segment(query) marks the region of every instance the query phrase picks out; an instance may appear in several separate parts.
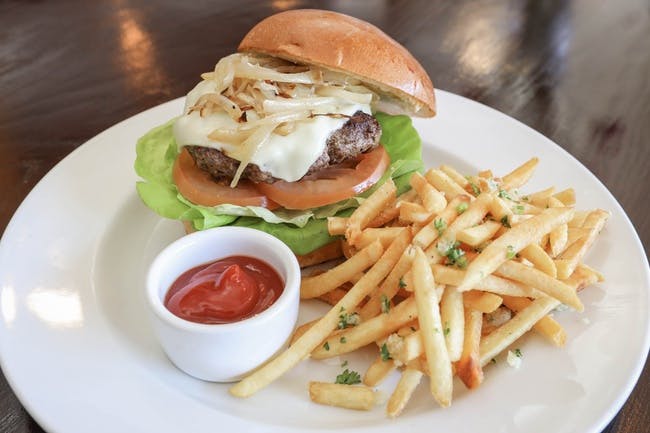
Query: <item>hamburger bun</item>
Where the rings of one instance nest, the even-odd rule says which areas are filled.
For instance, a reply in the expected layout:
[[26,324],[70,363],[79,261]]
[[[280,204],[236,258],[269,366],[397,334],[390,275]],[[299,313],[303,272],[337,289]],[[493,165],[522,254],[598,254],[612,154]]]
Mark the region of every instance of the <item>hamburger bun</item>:
[[346,15],[330,11],[305,9],[282,12],[266,18],[253,27],[243,39],[238,47],[238,51],[270,55],[296,63],[313,65],[344,73],[365,83],[381,94],[383,100],[387,97],[396,101],[407,114],[422,117],[431,117],[435,115],[436,108],[433,84],[423,67],[404,47],[376,27],[368,23]]

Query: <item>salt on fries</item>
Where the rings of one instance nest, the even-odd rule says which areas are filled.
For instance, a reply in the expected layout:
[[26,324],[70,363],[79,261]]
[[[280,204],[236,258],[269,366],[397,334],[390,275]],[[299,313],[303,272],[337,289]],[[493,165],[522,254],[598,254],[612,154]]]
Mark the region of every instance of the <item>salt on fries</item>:
[[427,375],[432,398],[443,408],[452,403],[453,376],[457,375],[468,389],[475,389],[483,382],[484,368],[522,336],[531,330],[555,347],[565,346],[567,335],[561,325],[548,314],[563,303],[579,313],[584,308],[576,292],[604,279],[601,274],[581,262],[608,220],[609,213],[603,210],[577,211],[575,192],[570,188],[558,192],[552,187],[525,195],[518,191],[533,175],[539,159],[533,158],[501,178],[494,177],[489,169],[467,177],[447,165],[410,177],[411,190],[397,198],[395,184],[390,180],[378,188],[348,218],[332,217],[327,221],[330,234],[345,237],[339,246],[347,260],[319,275],[303,278],[300,297],[321,299],[334,306],[324,316],[297,328],[288,349],[229,389],[234,396],[247,397],[263,388],[309,356],[315,359],[335,357],[365,347],[376,347],[379,353],[362,377],[354,371],[353,379],[335,383],[310,382],[309,397],[316,403],[368,411],[379,403],[374,388],[396,370],[401,376],[386,405],[386,415],[392,418],[402,413],[415,390]]

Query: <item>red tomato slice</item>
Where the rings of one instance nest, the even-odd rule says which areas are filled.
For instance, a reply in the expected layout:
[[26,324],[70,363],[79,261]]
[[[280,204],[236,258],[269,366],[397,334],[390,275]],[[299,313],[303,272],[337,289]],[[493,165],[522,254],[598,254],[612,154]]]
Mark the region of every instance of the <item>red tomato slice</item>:
[[255,187],[254,183],[242,179],[235,188],[215,182],[209,174],[198,168],[190,154],[184,149],[176,159],[173,169],[173,179],[180,193],[190,201],[196,204],[207,206],[215,206],[221,204],[230,204],[242,206],[259,206],[274,209],[279,206],[271,200]]
[[390,158],[382,145],[365,154],[360,155],[353,167],[335,166],[327,168],[296,182],[277,181],[271,184],[257,184],[258,189],[275,202],[288,209],[307,209],[322,206],[340,201],[357,195],[374,185],[383,175],[390,163]]

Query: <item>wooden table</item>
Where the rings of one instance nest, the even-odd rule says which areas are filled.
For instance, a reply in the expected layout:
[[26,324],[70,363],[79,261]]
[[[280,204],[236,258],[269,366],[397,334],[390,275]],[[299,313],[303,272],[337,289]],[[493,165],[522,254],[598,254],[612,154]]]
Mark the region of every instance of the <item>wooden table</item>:
[[[611,191],[629,215],[647,249],[650,244],[647,167],[650,158],[650,7],[647,1],[564,0],[550,1],[497,0],[444,2],[375,0],[360,2],[279,0],[275,1],[224,1],[200,3],[165,0],[154,2],[121,0],[96,2],[72,1],[50,2],[3,2],[0,6],[0,220],[0,232],[31,188],[60,160],[91,137],[115,123],[148,108],[185,94],[203,72],[222,56],[233,52],[245,32],[263,17],[287,8],[310,7],[336,10],[356,16],[377,25],[408,48],[420,60],[438,88],[460,94],[498,109],[548,136],[588,167]],[[627,403],[605,431],[609,433],[636,433],[649,430],[650,371],[647,366]],[[43,431],[24,410],[2,376],[0,383],[0,432],[38,432]]]

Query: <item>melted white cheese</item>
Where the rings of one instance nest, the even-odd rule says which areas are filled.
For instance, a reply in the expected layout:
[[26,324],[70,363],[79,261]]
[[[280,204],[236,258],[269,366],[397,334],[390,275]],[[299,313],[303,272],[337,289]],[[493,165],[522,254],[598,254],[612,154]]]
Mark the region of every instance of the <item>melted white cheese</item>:
[[[257,165],[264,171],[268,172],[274,177],[288,181],[297,181],[306,174],[309,168],[323,152],[326,146],[326,141],[330,134],[343,126],[347,119],[324,116],[317,116],[311,119],[298,122],[294,130],[289,134],[285,136],[273,133],[269,139],[253,155],[251,162]],[[198,111],[186,114],[202,95],[216,91],[216,83],[211,80],[205,80],[198,84],[187,96],[183,115],[174,123],[174,134],[179,148],[188,145],[196,145],[214,148],[221,150],[225,153],[232,155],[235,150],[233,145],[212,140],[207,137],[212,131],[218,128],[236,128],[238,124],[225,113],[221,112],[201,116]],[[343,102],[336,107],[336,113],[352,116],[357,110],[371,114],[369,105]]]

